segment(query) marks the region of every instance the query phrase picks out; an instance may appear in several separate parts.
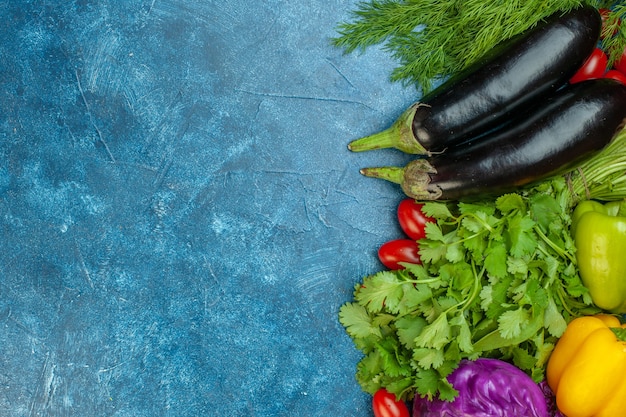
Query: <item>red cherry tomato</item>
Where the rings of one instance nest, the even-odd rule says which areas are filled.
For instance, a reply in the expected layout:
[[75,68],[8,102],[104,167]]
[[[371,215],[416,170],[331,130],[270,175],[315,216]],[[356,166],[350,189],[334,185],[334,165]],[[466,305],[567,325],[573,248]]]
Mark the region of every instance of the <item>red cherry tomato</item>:
[[396,401],[396,398],[394,394],[390,393],[385,389],[381,387],[374,395],[372,401],[373,412],[375,417],[409,417],[410,415],[407,405],[402,401]]
[[601,78],[606,71],[607,63],[608,59],[606,54],[599,48],[595,48],[595,49],[579,70],[574,75],[569,82],[573,84],[584,80]]
[[383,265],[392,270],[404,269],[404,267],[398,263],[403,262],[417,264],[422,264],[418,253],[419,249],[415,240],[407,239],[396,239],[385,243],[378,249],[378,256]]
[[424,215],[422,210],[423,204],[417,203],[414,199],[407,198],[400,202],[397,209],[397,215],[400,226],[407,236],[414,240],[418,240],[425,237],[425,225],[429,222],[434,222],[433,218]]
[[610,78],[620,82],[621,83],[625,85],[626,85],[626,74],[625,74],[620,71],[612,69],[612,70],[607,71],[605,75],[604,74],[604,78]]

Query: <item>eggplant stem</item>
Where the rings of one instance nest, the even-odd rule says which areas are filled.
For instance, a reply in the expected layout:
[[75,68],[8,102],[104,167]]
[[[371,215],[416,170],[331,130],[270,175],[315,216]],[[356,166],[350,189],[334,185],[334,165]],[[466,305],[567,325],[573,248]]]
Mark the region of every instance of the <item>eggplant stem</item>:
[[364,168],[360,170],[361,174],[368,177],[383,179],[391,182],[397,184],[402,184],[404,180],[404,173],[405,169],[402,167],[388,166],[390,167],[380,167]]
[[410,107],[387,129],[382,131],[353,141],[348,144],[348,149],[354,152],[359,152],[378,149],[395,148],[405,153],[421,155],[428,155],[429,153],[418,141],[413,132],[412,125],[417,109],[425,104],[416,103]]
[[397,141],[398,132],[395,125],[385,130],[353,141],[348,144],[348,150],[355,152],[359,152],[379,149],[394,148]]

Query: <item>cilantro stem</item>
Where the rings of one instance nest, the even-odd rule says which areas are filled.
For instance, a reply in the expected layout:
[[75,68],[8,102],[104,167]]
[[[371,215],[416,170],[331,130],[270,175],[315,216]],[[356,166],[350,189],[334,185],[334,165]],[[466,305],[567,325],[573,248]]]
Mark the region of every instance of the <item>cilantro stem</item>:
[[464,310],[468,308],[473,302],[476,297],[479,293],[482,287],[481,285],[482,279],[486,270],[484,265],[479,274],[476,273],[475,263],[472,260],[471,264],[474,277],[474,287],[470,297],[466,300],[466,304],[463,309]]
[[421,284],[429,284],[437,282],[441,280],[441,279],[437,277],[435,278],[427,279],[407,280],[403,281],[402,284],[406,283]]
[[552,249],[563,258],[565,258],[573,263],[577,263],[575,259],[569,252],[565,251],[560,248],[551,240],[546,236],[538,225],[534,225],[534,230],[541,239]]
[[[571,317],[576,317],[580,315],[573,312],[571,308],[569,307],[569,303],[566,301],[564,297],[569,297],[562,284],[561,282],[558,288],[558,291],[556,292],[559,297],[559,300],[561,300],[561,305],[563,306],[563,310],[565,310],[570,316]],[[577,305],[577,307],[581,308],[585,307],[582,304],[581,305]]]
[[478,217],[475,213],[467,212],[469,213],[464,213],[457,217],[455,220],[457,224],[461,225],[462,220],[466,217],[470,217],[477,221],[483,227],[489,232],[492,232],[493,230],[492,226],[491,226],[487,223],[479,216]]
[[623,177],[626,172],[626,128],[618,133],[610,144],[598,154],[584,163],[576,170],[571,172],[571,187],[574,199],[620,200],[626,197],[626,178]]
[[576,316],[569,307],[567,302],[565,301],[564,296],[565,290],[560,282],[559,283],[559,284],[556,292],[561,302],[563,309],[572,317]]
[[457,304],[453,305],[443,312],[443,314],[447,314],[453,310],[460,308],[460,312],[465,311],[472,303],[478,294],[481,287],[482,288],[481,284],[482,278],[486,269],[483,267],[479,274],[476,271],[475,264],[472,260],[471,264],[472,270],[474,277],[474,285],[470,294],[470,296],[461,301]]
[[453,242],[451,243],[454,244],[459,244],[479,237],[486,232],[488,232],[488,230],[482,230],[484,231],[477,232],[474,234],[460,239]]

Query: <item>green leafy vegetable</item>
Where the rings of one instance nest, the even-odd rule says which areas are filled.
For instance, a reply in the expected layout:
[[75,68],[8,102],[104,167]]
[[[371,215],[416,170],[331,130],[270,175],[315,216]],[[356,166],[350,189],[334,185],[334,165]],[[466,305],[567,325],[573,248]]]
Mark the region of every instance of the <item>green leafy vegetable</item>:
[[570,10],[582,4],[589,4],[599,8],[612,9],[603,31],[609,36],[604,36],[602,47],[609,56],[609,65],[620,57],[626,45],[626,28],[618,22],[626,20],[626,6],[620,2],[596,0],[528,0],[522,1],[462,0],[372,0],[358,3],[358,9],[353,12],[353,21],[341,23],[338,28],[338,36],[333,39],[333,43],[347,52],[362,51],[373,45],[381,44],[399,64],[391,74],[392,81],[401,81],[407,85],[413,85],[427,92],[433,88],[433,82],[463,70],[476,61],[500,42],[524,31],[554,12]]
[[509,360],[532,375],[542,378],[546,355],[564,329],[564,324],[577,315],[597,312],[580,286],[573,258],[565,255],[574,251],[573,242],[569,234],[569,208],[560,204],[561,194],[571,194],[565,179],[561,177],[527,191],[503,196],[496,200],[470,204],[460,203],[427,202],[422,209],[438,221],[427,226],[427,237],[420,241],[424,265],[408,265],[405,270],[380,272],[366,278],[355,288],[354,301],[341,307],[340,320],[365,355],[356,376],[365,390],[372,393],[382,386],[407,399],[416,393],[430,397],[453,398],[454,392],[445,384],[445,376],[454,369],[461,359],[490,356]]
[[538,381],[544,378],[546,362],[557,340],[574,317],[598,312],[578,275],[574,243],[569,230],[571,208],[580,201],[589,198],[620,200],[626,198],[626,130],[622,130],[605,150],[566,175],[554,177],[535,186],[489,200],[471,202],[426,202],[423,207],[424,213],[437,221],[426,224],[426,238],[419,241],[422,265],[407,264],[404,270],[382,271],[367,277],[355,286],[354,300],[341,306],[339,319],[364,356],[357,368],[357,379],[365,391],[372,393],[383,387],[407,400],[416,394],[450,400],[457,394],[445,379],[464,358],[493,357],[512,362]]

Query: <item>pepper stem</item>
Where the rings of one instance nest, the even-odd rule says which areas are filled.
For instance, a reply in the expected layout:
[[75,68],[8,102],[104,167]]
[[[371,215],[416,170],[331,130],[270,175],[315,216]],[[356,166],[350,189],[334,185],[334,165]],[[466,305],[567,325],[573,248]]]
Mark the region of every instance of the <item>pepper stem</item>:
[[348,144],[348,149],[354,152],[359,152],[378,149],[395,148],[405,153],[414,154],[425,155],[430,153],[418,142],[413,133],[412,127],[413,119],[420,104],[416,103],[408,109],[387,129],[378,133],[361,138],[353,141]]

